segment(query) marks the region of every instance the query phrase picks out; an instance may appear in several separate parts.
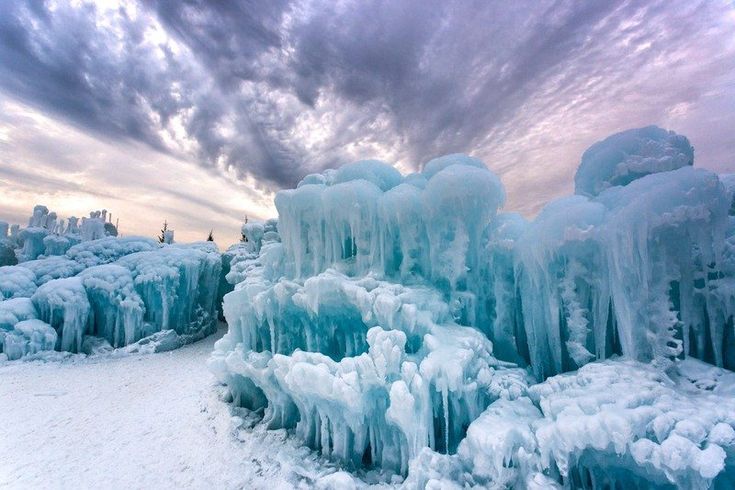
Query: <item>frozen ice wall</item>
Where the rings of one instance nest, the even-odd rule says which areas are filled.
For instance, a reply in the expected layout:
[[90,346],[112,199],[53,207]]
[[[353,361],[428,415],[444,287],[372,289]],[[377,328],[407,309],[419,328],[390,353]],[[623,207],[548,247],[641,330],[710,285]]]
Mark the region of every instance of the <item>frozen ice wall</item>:
[[[407,283],[428,281],[460,303],[466,300],[462,292],[477,290],[483,231],[504,201],[504,192],[499,180],[477,160],[461,155],[450,155],[428,163],[424,174],[402,181],[402,176],[392,167],[379,161],[365,161],[346,165],[317,179],[311,175],[295,189],[279,192],[275,200],[279,215],[279,231],[283,241],[288,276],[304,278],[334,267],[352,277],[370,272]],[[463,305],[471,317],[475,305]]]
[[[428,161],[421,172],[404,177],[388,164],[366,160],[305,177],[296,188],[277,193],[278,233],[254,222],[242,233],[254,240],[228,250],[226,282],[235,288],[223,297],[229,333],[217,343],[209,365],[238,404],[262,411],[270,428],[292,428],[306,444],[353,467],[377,467],[408,476],[406,487],[465,485],[586,488],[726,485],[733,480],[734,421],[729,413],[730,380],[711,393],[702,379],[727,379],[734,364],[735,234],[732,179],[693,168],[693,151],[686,138],[653,126],[611,136],[584,153],[576,179],[577,195],[552,201],[530,222],[513,213],[497,213],[504,201],[503,185],[480,161],[460,154]],[[582,428],[571,422],[588,413]],[[669,418],[664,415],[677,406],[685,407]]]
[[613,186],[593,198],[578,196],[560,199],[547,205],[521,235],[515,256],[518,293],[517,300],[522,306],[530,362],[537,376],[542,377],[574,369],[593,359],[604,359],[613,354],[622,354],[641,361],[667,362],[682,355],[691,355],[718,365],[733,368],[735,341],[732,324],[733,271],[727,236],[732,227],[728,212],[730,205],[725,189],[718,176],[707,171],[686,166],[677,170],[647,175],[624,186]]
[[[147,349],[165,349],[202,338],[216,329],[221,263],[220,253],[212,242],[183,245],[160,245],[155,240],[139,237],[107,237],[78,243],[67,250],[65,254],[21,262],[20,265],[0,267],[0,307],[0,345],[8,358],[12,359],[50,349],[74,352],[100,351],[139,343]],[[32,314],[19,314],[16,306],[2,314],[3,307],[28,298]],[[19,325],[23,320],[38,319],[36,323]],[[102,214],[85,221],[102,220]],[[53,343],[50,339],[49,328],[54,331]]]

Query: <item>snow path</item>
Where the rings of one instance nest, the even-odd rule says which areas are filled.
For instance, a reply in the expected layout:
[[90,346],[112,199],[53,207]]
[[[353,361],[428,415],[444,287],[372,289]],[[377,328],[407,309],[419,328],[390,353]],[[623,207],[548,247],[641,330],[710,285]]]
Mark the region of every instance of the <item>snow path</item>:
[[313,486],[321,476],[333,473],[336,469],[285,435],[285,431],[266,431],[259,426],[252,430],[238,427],[242,419],[232,416],[228,405],[219,399],[220,390],[205,364],[215,341],[225,332],[221,329],[218,334],[192,345],[167,353],[74,361],[8,363],[0,366],[0,488],[44,489],[59,488],[288,488]]

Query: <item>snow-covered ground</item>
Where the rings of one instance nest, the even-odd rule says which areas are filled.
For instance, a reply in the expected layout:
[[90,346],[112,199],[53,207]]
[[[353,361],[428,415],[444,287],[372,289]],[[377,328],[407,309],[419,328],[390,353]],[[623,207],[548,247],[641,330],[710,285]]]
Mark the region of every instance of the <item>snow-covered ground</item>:
[[11,362],[0,367],[0,488],[44,489],[63,488],[275,488],[312,487],[347,475],[331,475],[336,469],[281,431],[266,431],[260,426],[247,430],[248,422],[231,414],[230,406],[219,399],[221,391],[205,364],[215,341],[224,331],[199,342],[168,353],[49,362]]

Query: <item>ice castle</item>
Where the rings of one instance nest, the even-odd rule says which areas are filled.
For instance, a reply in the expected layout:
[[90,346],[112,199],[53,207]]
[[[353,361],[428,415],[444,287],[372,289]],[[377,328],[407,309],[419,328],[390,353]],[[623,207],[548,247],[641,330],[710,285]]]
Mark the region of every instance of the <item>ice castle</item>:
[[230,292],[224,296],[224,313],[230,330],[217,344],[209,364],[238,405],[261,411],[267,427],[292,429],[306,444],[352,469],[375,468],[405,477],[406,488],[735,488],[735,361],[735,178],[692,167],[695,153],[687,138],[653,126],[615,134],[585,151],[575,178],[575,195],[551,201],[531,222],[514,213],[499,212],[506,200],[502,183],[482,162],[462,154],[449,155],[428,162],[421,172],[403,176],[386,162],[362,161],[305,177],[296,188],[277,193],[278,222],[250,223],[242,230],[248,240],[224,253]]

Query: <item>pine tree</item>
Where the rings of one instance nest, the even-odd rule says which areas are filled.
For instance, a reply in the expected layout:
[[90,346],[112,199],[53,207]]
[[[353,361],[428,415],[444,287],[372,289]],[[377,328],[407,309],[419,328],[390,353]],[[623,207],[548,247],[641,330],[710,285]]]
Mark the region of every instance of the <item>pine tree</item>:
[[206,240],[207,241],[212,242],[214,241],[213,236],[213,229],[211,229]]
[[166,232],[168,228],[167,222],[165,219],[163,226],[162,230],[161,228],[161,233],[157,238],[159,242],[160,243],[165,243],[165,232]]

